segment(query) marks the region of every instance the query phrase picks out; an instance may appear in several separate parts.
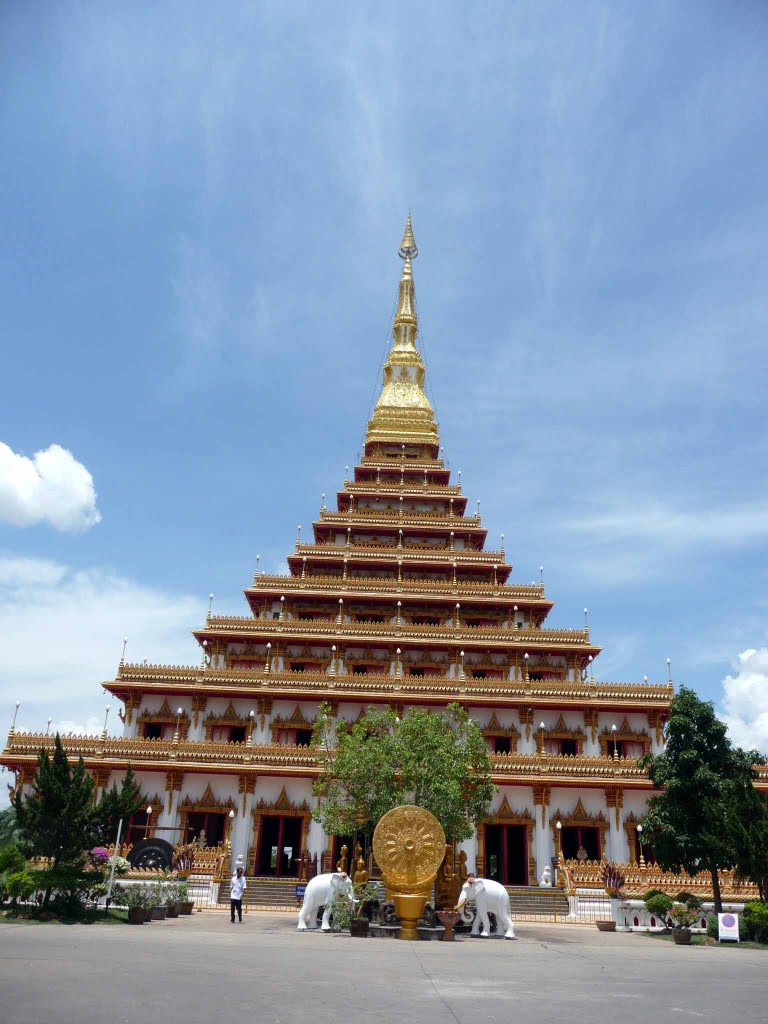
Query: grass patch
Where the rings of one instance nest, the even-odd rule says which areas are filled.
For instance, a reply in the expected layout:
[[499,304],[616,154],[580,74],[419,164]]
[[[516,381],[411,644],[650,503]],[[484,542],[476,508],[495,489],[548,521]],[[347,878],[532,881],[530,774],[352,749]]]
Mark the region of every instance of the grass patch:
[[[721,943],[715,939],[712,939],[703,934],[694,934],[691,938],[691,945],[718,947],[726,948],[732,946],[747,949],[752,949],[768,951],[768,945],[751,941],[743,941],[739,943],[731,942]],[[642,932],[641,934],[653,939],[665,941],[673,943],[674,939],[672,933],[648,932]]]

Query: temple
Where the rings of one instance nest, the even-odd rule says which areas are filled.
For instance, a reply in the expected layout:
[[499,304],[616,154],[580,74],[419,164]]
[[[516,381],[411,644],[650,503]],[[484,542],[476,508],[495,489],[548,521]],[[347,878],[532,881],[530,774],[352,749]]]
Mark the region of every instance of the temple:
[[[480,724],[490,750],[497,793],[486,820],[463,846],[469,868],[508,885],[534,885],[561,849],[566,859],[640,862],[637,826],[652,788],[636,759],[647,750],[660,751],[673,689],[671,678],[658,684],[597,681],[592,667],[600,651],[586,625],[570,629],[547,627],[553,604],[541,583],[513,583],[504,544],[489,546],[478,507],[468,510],[461,484],[446,467],[433,408],[425,392],[425,369],[419,349],[413,271],[417,250],[409,216],[399,253],[403,263],[389,354],[384,365],[382,390],[366,429],[361,458],[328,506],[324,497],[310,537],[298,536],[283,576],[257,572],[245,592],[248,616],[209,615],[194,635],[201,649],[198,663],[186,667],[120,662],[116,678],[102,685],[122,703],[123,736],[67,737],[67,751],[82,754],[100,789],[121,778],[130,762],[142,785],[148,808],[129,824],[128,841],[154,835],[175,844],[205,834],[208,843],[245,858],[249,874],[277,878],[298,876],[303,856],[326,868],[336,863],[345,837],[327,836],[311,818],[316,760],[309,743],[319,702],[329,702],[338,716],[353,721],[370,705],[435,708],[459,701]],[[11,730],[0,762],[15,772],[17,788],[32,782],[38,750],[53,738]]]

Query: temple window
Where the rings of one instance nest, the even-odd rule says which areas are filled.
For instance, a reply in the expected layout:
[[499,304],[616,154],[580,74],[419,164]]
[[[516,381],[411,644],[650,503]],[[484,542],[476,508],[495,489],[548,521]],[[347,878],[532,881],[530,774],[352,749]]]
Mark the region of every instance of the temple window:
[[352,674],[359,675],[366,675],[368,672],[368,667],[364,665],[354,665],[352,668]]
[[485,670],[472,670],[472,678],[479,679],[487,679],[487,674]]
[[409,668],[408,676],[421,677],[425,676],[425,670],[419,667]]
[[313,733],[311,729],[296,729],[296,744],[302,746],[309,746],[311,742]]
[[291,671],[298,672],[304,672],[306,668],[305,663],[301,662],[291,662],[290,667]]
[[148,739],[161,739],[165,738],[165,730],[170,727],[164,723],[150,722],[143,723],[143,738]]
[[490,738],[491,748],[494,753],[509,753],[512,751],[511,740],[510,736],[494,736]]

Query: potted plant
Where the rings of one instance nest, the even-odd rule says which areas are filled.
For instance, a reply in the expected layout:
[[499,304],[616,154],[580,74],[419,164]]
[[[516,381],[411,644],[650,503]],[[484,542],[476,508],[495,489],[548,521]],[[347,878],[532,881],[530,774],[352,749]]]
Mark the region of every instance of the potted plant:
[[151,919],[157,921],[165,920],[167,915],[167,905],[164,898],[162,884],[158,882],[148,886],[148,899],[151,910]]
[[691,944],[691,926],[697,923],[701,917],[701,902],[697,897],[681,891],[669,912],[674,922],[673,935],[676,944]]
[[133,885],[125,887],[116,887],[116,893],[119,901],[127,907],[127,919],[129,924],[143,924],[147,918],[147,910],[145,905],[146,901],[142,886],[138,885]]
[[179,905],[178,885],[175,883],[170,883],[165,886],[165,901],[167,908],[167,918],[177,918],[180,912]]
[[186,881],[180,881],[177,886],[177,896],[179,908],[179,914],[182,916],[190,916],[194,908],[194,901],[189,899],[188,885]]
[[614,902],[621,898],[621,891],[625,881],[625,876],[616,863],[608,862],[603,865],[602,872],[602,879],[605,890],[611,900],[611,920],[596,920],[596,925],[599,931],[612,932],[616,930],[618,910],[618,904]]
[[352,901],[342,894],[337,894],[334,900],[331,914],[332,930],[338,932],[348,929],[351,935],[355,937],[368,937],[370,922],[366,912],[368,906],[378,900],[378,886],[370,883],[360,883],[353,885],[353,897]]

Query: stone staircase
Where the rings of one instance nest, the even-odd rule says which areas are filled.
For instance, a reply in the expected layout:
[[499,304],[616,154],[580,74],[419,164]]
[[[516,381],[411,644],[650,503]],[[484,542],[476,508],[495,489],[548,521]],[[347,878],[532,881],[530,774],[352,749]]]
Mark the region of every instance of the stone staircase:
[[[553,921],[565,920],[569,912],[568,899],[564,892],[558,889],[544,889],[534,886],[508,886],[512,920],[529,918]],[[294,893],[299,880],[293,878],[281,879],[251,876],[247,878],[246,897],[243,904],[253,909],[296,910],[299,904]],[[228,878],[220,883],[218,905],[228,907],[230,896],[230,882]]]
[[[242,905],[257,909],[293,910],[298,908],[299,904],[296,899],[295,892],[298,880],[294,878],[280,879],[260,877],[247,877],[246,894]],[[230,882],[228,878],[220,883],[218,904],[228,906],[230,899]]]
[[568,897],[561,889],[546,889],[535,886],[506,886],[510,896],[510,909],[513,920],[529,918],[553,921],[565,921],[569,911]]

